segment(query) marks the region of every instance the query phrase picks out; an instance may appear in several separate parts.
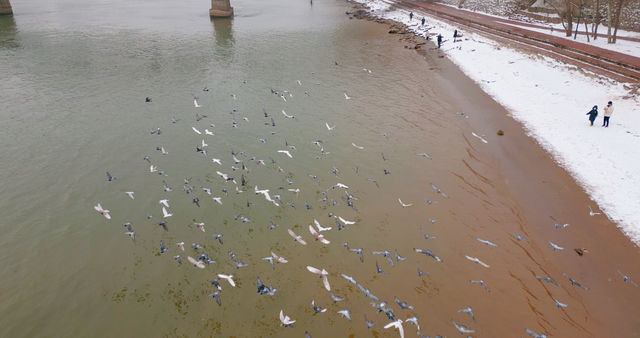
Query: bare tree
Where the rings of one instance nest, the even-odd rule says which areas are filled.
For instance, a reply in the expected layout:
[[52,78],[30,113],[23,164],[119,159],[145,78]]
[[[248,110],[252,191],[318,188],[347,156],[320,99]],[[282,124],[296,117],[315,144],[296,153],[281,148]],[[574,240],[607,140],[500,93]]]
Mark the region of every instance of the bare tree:
[[600,5],[600,0],[595,0],[593,3],[594,8],[593,9],[594,16],[593,18],[592,27],[593,39],[595,40],[597,39],[597,35],[598,27],[599,26],[601,22]]
[[611,31],[612,23],[611,9],[612,5],[612,0],[608,0],[607,3],[607,24],[608,28],[607,33],[607,41],[608,43],[612,43]]
[[618,30],[620,22],[620,17],[622,10],[623,7],[629,3],[629,0],[617,0],[616,3],[616,7],[614,16],[613,20],[614,28],[614,32],[612,37],[612,41],[609,43],[616,43],[617,30]]
[[554,9],[562,20],[562,23],[565,31],[565,35],[569,38],[572,34],[573,28],[573,20],[576,15],[575,11],[580,8],[578,4],[578,0],[555,0],[549,2]]

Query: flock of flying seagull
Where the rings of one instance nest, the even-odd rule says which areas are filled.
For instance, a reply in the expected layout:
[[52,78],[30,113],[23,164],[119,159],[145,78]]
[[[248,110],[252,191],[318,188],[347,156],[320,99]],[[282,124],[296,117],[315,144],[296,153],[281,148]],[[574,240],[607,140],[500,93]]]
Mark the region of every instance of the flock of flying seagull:
[[[231,193],[242,193],[259,195],[276,208],[296,207],[294,202],[301,191],[287,175],[287,171],[280,166],[280,162],[267,155],[267,160],[249,156],[243,152],[232,152],[227,159],[212,157],[207,151],[210,140],[214,136],[215,124],[210,124],[205,128],[194,125],[189,127],[196,135],[204,137],[195,147],[196,154],[210,162],[221,181],[222,188],[219,196],[210,188],[192,186],[190,178],[185,178],[183,190],[196,206],[200,208],[200,197],[204,193],[214,204],[223,205],[224,197]],[[423,337],[418,318],[405,316],[396,313],[391,302],[387,303],[351,276],[341,273],[340,277],[354,285],[371,301],[371,305],[389,321],[382,328],[396,330],[402,338],[408,325],[415,326],[418,337]],[[184,242],[176,242],[175,246],[180,254],[172,256],[177,264],[182,264],[183,254],[192,266],[199,269],[204,269],[216,262],[204,252],[205,246],[195,242],[191,244],[191,254],[187,253]],[[260,189],[257,185],[249,186],[248,179],[250,170],[256,170],[260,167],[273,170],[282,175],[288,187],[280,187],[275,191],[268,189]],[[337,182],[322,193],[321,201],[329,207],[341,204],[329,196],[329,191],[340,191],[340,200],[357,212],[355,204],[360,199],[350,194],[348,184]],[[209,295],[218,305],[222,305],[222,281],[233,287],[237,286],[232,274],[219,273],[210,282],[216,290]],[[335,304],[345,299],[333,293],[329,279],[332,275],[325,269],[308,265],[305,269],[319,278]],[[334,227],[322,225],[316,218],[308,227],[310,238],[326,246],[332,243],[325,236]],[[169,199],[165,197],[157,201],[163,216],[156,224],[168,232],[168,219],[174,215],[170,208]],[[396,252],[385,251],[371,251],[371,255],[379,255],[386,259],[391,266],[407,259]],[[357,222],[329,212],[329,216],[335,223],[337,231],[343,230]],[[257,276],[256,283],[258,295],[274,296],[278,290],[271,285],[267,286]],[[277,150],[273,156],[283,156],[283,160],[295,158],[297,148],[285,141],[285,149]],[[261,258],[275,268],[276,264],[285,264],[289,261],[272,250],[267,257]],[[168,174],[151,161],[150,155],[143,158],[148,162],[150,174],[156,174],[163,178]],[[297,321],[280,309],[279,314],[280,323],[284,327],[292,327]],[[460,334],[468,335],[476,331],[452,319],[451,323]],[[444,260],[428,249],[414,248],[414,253],[423,254],[439,263]],[[346,250],[359,256],[360,261],[364,263],[364,248],[353,248],[346,242],[341,244]],[[287,232],[296,244],[308,245],[304,236],[288,228]],[[263,109],[264,126],[275,127],[277,117]],[[233,251],[228,250],[229,257],[237,269],[250,265],[241,261]],[[271,90],[272,94],[285,102],[293,96],[292,92]],[[199,113],[202,107],[196,96],[193,101],[193,106],[199,112],[194,115],[197,123],[208,116]],[[321,140],[311,142],[317,147],[317,159],[328,155]],[[135,242],[136,234],[131,223],[126,221],[124,234]],[[108,220],[112,219],[111,212],[98,203],[93,208]],[[414,306],[394,296],[394,301],[401,310],[413,310]],[[310,302],[314,315],[327,312],[327,308],[320,307],[314,300]],[[477,257],[465,255],[466,259],[485,268],[491,267]],[[585,290],[590,289],[567,274],[562,274],[570,283]],[[431,189],[443,199],[449,199],[448,195],[432,182]],[[238,113],[235,109],[229,113],[232,117],[232,128],[239,128]],[[340,316],[352,321],[350,309],[343,309],[335,312]],[[457,311],[468,315],[476,323],[476,318],[470,306]],[[557,286],[561,285],[548,276],[535,276],[540,280]],[[254,222],[249,217],[234,214],[234,219],[243,223]],[[525,332],[534,337],[546,337],[546,333],[538,333],[526,327]],[[481,285],[488,293],[489,288],[483,280],[470,280],[471,284]],[[486,239],[476,238],[479,242],[495,248],[499,246]],[[158,253],[165,254],[169,249],[161,239]],[[364,313],[363,317],[367,328],[372,328],[375,324]],[[223,244],[223,233],[212,234],[213,240]],[[194,226],[206,233],[205,222],[193,222]],[[168,194],[174,190],[162,179],[163,191]],[[326,130],[331,134],[337,126],[325,122]],[[618,271],[625,282],[639,286],[627,276]],[[549,240],[549,244],[554,251],[565,249]],[[569,305],[554,298],[557,307],[563,309]],[[169,152],[161,145],[155,149],[163,156]],[[415,155],[431,161],[431,155],[419,152]],[[397,199],[402,208],[408,208],[414,205]],[[283,109],[282,114],[285,119],[297,119]],[[339,178],[339,169],[334,166],[329,173]],[[149,134],[161,135],[162,130],[154,127]],[[135,199],[134,191],[125,191],[127,198]],[[381,267],[376,260],[376,273],[386,273]],[[278,225],[269,219],[269,229],[274,230]],[[107,180],[113,182],[117,179],[107,171]],[[567,228],[569,224],[555,224],[557,229]],[[514,234],[517,241],[528,241],[524,237]],[[368,177],[368,181],[380,187],[376,179]],[[363,146],[352,143],[353,148],[364,150]],[[223,172],[225,167],[233,172],[235,176]],[[473,132],[473,136],[486,143],[488,142]],[[311,179],[318,180],[318,175],[308,174]],[[589,208],[591,217],[599,214]],[[258,137],[259,142],[266,144],[266,139]],[[439,202],[424,199],[430,205]],[[418,267],[418,276],[426,274]],[[350,96],[344,92],[344,99],[351,100]],[[305,203],[305,208],[310,211],[313,207]],[[171,122],[176,125],[179,120],[174,117]],[[423,233],[425,239],[436,238]],[[384,175],[390,174],[387,169],[382,169]],[[275,129],[271,128],[271,134],[276,135]],[[382,161],[389,160],[382,154]],[[237,95],[232,95],[233,100],[237,100]],[[148,213],[147,218],[152,219],[152,215]],[[431,224],[437,221],[430,219]],[[149,103],[151,98],[144,100]],[[247,121],[247,116],[241,119]]]

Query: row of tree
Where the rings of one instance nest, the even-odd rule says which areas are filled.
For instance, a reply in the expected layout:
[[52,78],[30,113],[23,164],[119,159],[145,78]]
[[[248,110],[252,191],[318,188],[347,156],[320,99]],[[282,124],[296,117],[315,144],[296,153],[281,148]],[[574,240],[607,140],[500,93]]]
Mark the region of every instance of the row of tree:
[[[600,24],[605,23],[607,27],[607,39],[608,43],[616,43],[617,31],[619,27],[622,10],[632,2],[638,0],[546,0],[556,11],[562,20],[563,26],[568,37],[574,33],[573,28],[574,20],[577,20],[576,26],[579,26],[581,19],[584,24],[587,37],[588,39],[590,34],[594,40],[598,38],[598,28]],[[591,32],[589,32],[587,21],[591,22]],[[576,27],[576,34],[579,28]]]
[[[621,15],[624,9],[634,1],[636,2],[640,0],[543,0],[544,4],[554,9],[561,19],[567,37],[577,33],[581,22],[584,24],[587,40],[590,36],[595,40],[598,36],[598,29],[601,24],[607,25],[607,39],[608,43],[615,43],[618,27],[619,29]],[[510,0],[516,2],[517,7],[527,8],[534,4],[536,0]],[[458,0],[458,7],[462,8],[467,0]],[[500,5],[500,0],[496,0],[496,5]],[[591,29],[590,31],[587,24],[591,24]],[[576,26],[574,31],[574,21]]]

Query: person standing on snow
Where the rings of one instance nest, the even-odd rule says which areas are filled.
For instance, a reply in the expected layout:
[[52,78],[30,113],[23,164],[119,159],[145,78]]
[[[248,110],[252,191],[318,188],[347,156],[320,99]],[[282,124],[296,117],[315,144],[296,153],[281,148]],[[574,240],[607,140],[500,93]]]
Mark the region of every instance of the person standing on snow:
[[593,125],[593,124],[598,114],[597,105],[596,105],[585,115],[589,115],[589,120],[591,124],[592,127]]
[[413,12],[410,12],[409,17],[410,15],[410,20],[412,20],[413,16]]
[[608,127],[609,125],[609,120],[611,115],[612,115],[614,108],[612,105],[612,101],[609,101],[607,105],[604,109],[604,116],[603,127]]

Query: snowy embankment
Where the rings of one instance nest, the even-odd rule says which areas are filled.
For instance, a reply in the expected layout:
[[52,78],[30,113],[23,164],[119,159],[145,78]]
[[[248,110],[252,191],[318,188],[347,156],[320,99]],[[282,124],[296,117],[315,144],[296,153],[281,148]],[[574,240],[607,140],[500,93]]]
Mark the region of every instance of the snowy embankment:
[[[428,17],[424,28],[419,24],[423,14],[416,9],[414,19],[410,20],[408,11],[391,9],[388,3],[378,0],[356,0],[370,8],[375,16],[404,23],[418,35],[442,34],[445,40],[441,50],[485,91],[504,106],[555,159],[560,165],[566,168],[610,219],[617,223],[619,228],[636,243],[640,243],[640,98],[630,95],[623,84],[578,70],[575,66],[568,65],[547,57],[522,53],[504,46],[497,42],[470,32],[463,31],[464,36],[460,41],[453,43],[453,31],[460,28]],[[608,128],[601,127],[603,119],[603,109],[608,101],[613,101],[615,109]],[[590,127],[586,114],[593,105],[598,105],[600,112],[594,125]],[[584,205],[584,212],[589,213],[588,205]],[[496,132],[487,129],[486,134]]]

